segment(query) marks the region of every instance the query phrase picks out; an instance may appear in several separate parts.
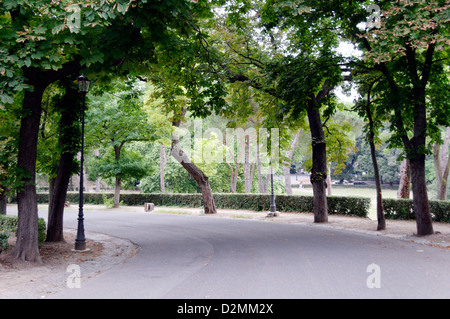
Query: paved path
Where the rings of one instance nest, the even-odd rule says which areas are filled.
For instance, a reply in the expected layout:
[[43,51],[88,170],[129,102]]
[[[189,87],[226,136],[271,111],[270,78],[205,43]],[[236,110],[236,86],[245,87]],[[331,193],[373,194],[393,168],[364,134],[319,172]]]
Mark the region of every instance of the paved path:
[[[127,262],[90,279],[82,281],[81,288],[66,289],[52,298],[265,298],[450,298],[450,251],[415,243],[350,231],[295,224],[286,224],[236,219],[211,218],[207,216],[192,216],[135,212],[120,212],[112,210],[85,210],[86,230],[128,239],[139,245],[139,253]],[[65,226],[76,228],[76,209],[65,212]]]

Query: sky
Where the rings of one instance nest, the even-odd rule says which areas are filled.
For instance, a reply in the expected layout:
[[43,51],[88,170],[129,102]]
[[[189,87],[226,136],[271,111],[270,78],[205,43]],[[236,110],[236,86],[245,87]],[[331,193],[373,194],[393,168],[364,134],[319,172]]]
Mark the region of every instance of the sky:
[[[346,57],[359,56],[361,56],[362,52],[356,49],[353,44],[352,44],[348,42],[341,42],[337,52],[342,54]],[[337,87],[334,92],[339,99],[343,102],[353,102],[355,98],[357,98],[358,94],[356,89],[352,87],[351,95],[349,96],[345,95],[342,91],[341,87]]]

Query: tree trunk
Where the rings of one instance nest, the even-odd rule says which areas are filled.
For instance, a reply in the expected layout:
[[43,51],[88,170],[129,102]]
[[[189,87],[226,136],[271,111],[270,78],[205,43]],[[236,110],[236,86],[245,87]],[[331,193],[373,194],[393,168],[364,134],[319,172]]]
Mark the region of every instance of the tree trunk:
[[328,174],[326,180],[327,188],[327,192],[328,196],[332,196],[332,188],[331,171],[331,163],[328,167]]
[[425,156],[424,151],[426,148],[427,118],[425,94],[425,87],[421,87],[420,89],[414,88],[414,97],[417,102],[415,106],[414,129],[414,136],[410,141],[411,148],[412,153],[410,158],[414,208],[417,227],[417,235],[422,236],[434,234],[432,223],[431,211],[427,191],[425,169]]
[[54,187],[56,178],[54,177],[50,177],[48,183],[49,183],[48,198],[48,209],[50,212],[52,205],[52,200],[54,191]]
[[384,210],[382,195],[381,181],[381,177],[379,172],[379,168],[376,155],[375,138],[375,130],[372,112],[370,108],[371,101],[370,103],[371,95],[370,97],[371,88],[368,94],[368,101],[365,108],[366,113],[369,123],[369,130],[368,137],[371,154],[372,164],[373,164],[377,196],[377,219],[378,223],[377,228],[378,231],[386,229],[386,224]]
[[1,188],[0,191],[0,215],[6,215],[7,213],[7,196],[3,190]]
[[[119,172],[115,177],[115,183],[114,202],[114,208],[119,208],[120,204],[121,181],[121,175]],[[114,146],[115,159],[116,163],[120,162],[121,151],[123,144],[123,143],[119,146]]]
[[251,170],[252,165],[250,161],[250,136],[245,136],[245,160],[243,164],[244,178],[244,185],[245,193],[251,193],[253,176],[252,175],[252,168]]
[[49,208],[47,226],[47,233],[46,242],[57,242],[64,241],[63,226],[63,218],[67,192],[74,164],[74,159],[77,153],[79,146],[79,138],[81,138],[78,127],[79,111],[81,109],[78,96],[78,91],[69,80],[66,84],[66,93],[64,99],[61,103],[61,114],[59,128],[59,146],[61,150],[57,171],[56,178],[52,179],[51,195],[49,199]]
[[371,126],[369,136],[369,140],[371,155],[374,171],[376,185],[377,199],[377,219],[378,223],[377,228],[378,231],[386,229],[386,224],[382,196],[381,181],[379,172],[379,168],[376,156],[376,150],[374,141],[374,137],[372,121],[370,120]]
[[[290,163],[285,162],[283,168],[284,175],[285,179],[285,186],[286,194],[290,195],[292,194],[292,190],[290,173],[290,169],[291,163],[289,162]],[[298,130],[291,145],[291,148],[288,154],[287,158],[291,161],[292,161],[293,156],[296,146],[297,146],[300,135],[300,130]]]
[[120,206],[120,201],[121,183],[121,175],[119,174],[117,175],[116,176],[115,186],[114,199],[114,208],[119,208]]
[[161,193],[165,194],[165,175],[164,173],[168,158],[170,154],[167,154],[166,156],[166,149],[164,145],[162,144],[160,144],[160,189]]
[[404,159],[401,164],[400,171],[400,182],[397,194],[397,198],[402,199],[408,199],[410,198],[411,178],[411,172],[410,163],[408,159]]
[[[24,98],[20,132],[18,159],[18,169],[22,171],[24,175],[20,177],[25,186],[17,193],[18,209],[18,216],[17,241],[12,253],[15,257],[26,261],[42,263],[39,251],[38,242],[38,211],[35,181],[36,171],[36,161],[38,137],[40,120],[42,109],[41,101],[45,88],[35,85],[33,92],[27,91]],[[35,80],[34,83],[39,83]]]
[[56,71],[52,70],[46,71],[31,67],[23,67],[23,76],[27,79],[27,83],[33,87],[33,90],[25,92],[22,109],[22,114],[20,131],[19,136],[19,145],[17,165],[21,174],[20,178],[24,185],[20,192],[17,193],[18,209],[18,216],[17,239],[16,244],[12,253],[15,257],[26,261],[42,263],[39,252],[38,241],[38,214],[36,188],[35,184],[36,180],[36,161],[39,127],[42,110],[42,97],[45,90],[49,84],[73,74],[77,73],[83,68],[80,64],[81,56],[77,56],[71,61],[64,64],[61,69]]
[[283,170],[285,182],[285,191],[287,195],[292,195],[292,189],[290,173],[290,169],[287,165],[283,166]]
[[447,127],[446,134],[442,146],[436,143],[433,147],[433,153],[435,172],[436,179],[437,185],[437,200],[447,200],[447,187],[448,179],[450,171],[450,158],[448,152],[449,145],[450,141],[450,127]]
[[[178,144],[174,138],[174,145],[172,149],[172,154],[180,163],[186,170],[194,179],[197,183],[202,193],[203,202],[204,206],[204,210],[205,214],[216,214],[217,212],[214,200],[212,191],[209,183],[208,178],[198,167],[187,159],[186,156],[182,150],[178,148]],[[180,161],[179,158],[184,159]]]
[[63,222],[64,210],[69,181],[71,176],[73,164],[74,156],[75,155],[66,153],[61,155],[56,178],[54,182],[53,194],[50,201],[47,226],[47,233],[46,242],[55,242],[64,241],[63,230]]
[[[179,137],[175,135],[172,135],[172,148],[171,153],[175,158],[186,170],[194,179],[197,183],[202,193],[204,209],[205,214],[216,214],[217,212],[213,195],[207,176],[193,163],[191,161],[181,148],[180,143]],[[173,123],[173,126],[179,127],[184,116],[186,112],[186,109],[183,109],[181,113]]]
[[326,190],[327,167],[326,148],[326,143],[319,109],[316,108],[315,98],[311,98],[308,102],[308,107],[307,111],[308,117],[312,140],[312,159],[313,165],[310,178],[312,185],[314,197],[314,223],[324,223],[328,222],[328,210]]
[[422,236],[434,234],[432,223],[431,213],[427,191],[425,173],[425,155],[419,155],[417,159],[410,159],[411,167],[412,184],[413,194],[413,198],[415,215],[416,219],[417,229],[417,235]]
[[257,164],[257,175],[258,179],[259,193],[261,193],[262,194],[267,192],[267,190],[264,185],[264,180],[262,172],[261,158],[260,155],[260,143],[257,143],[256,166]]

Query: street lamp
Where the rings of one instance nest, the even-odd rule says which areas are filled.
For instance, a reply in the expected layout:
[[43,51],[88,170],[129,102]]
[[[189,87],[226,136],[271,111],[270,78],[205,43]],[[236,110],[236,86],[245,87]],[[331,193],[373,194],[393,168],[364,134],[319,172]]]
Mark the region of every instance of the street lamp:
[[270,206],[270,210],[268,215],[266,216],[269,217],[274,217],[279,216],[279,214],[276,209],[275,197],[274,193],[273,180],[273,175],[272,164],[271,167],[271,171],[270,175],[271,179],[271,189]]
[[82,120],[81,143],[81,148],[80,171],[79,196],[79,203],[78,226],[77,235],[75,241],[75,251],[82,251],[86,250],[86,241],[84,229],[84,220],[83,207],[84,199],[83,195],[84,183],[84,137],[85,115],[85,109],[86,105],[85,102],[86,96],[89,90],[90,82],[84,75],[80,75],[78,79],[79,90],[82,95]]

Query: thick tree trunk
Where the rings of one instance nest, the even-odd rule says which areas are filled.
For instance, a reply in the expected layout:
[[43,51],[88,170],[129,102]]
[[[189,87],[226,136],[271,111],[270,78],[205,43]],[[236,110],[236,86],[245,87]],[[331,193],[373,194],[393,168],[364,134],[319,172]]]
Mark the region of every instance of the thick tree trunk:
[[42,108],[41,104],[43,92],[45,88],[35,85],[33,92],[26,92],[23,103],[23,116],[21,120],[20,136],[18,156],[18,168],[25,174],[20,178],[24,184],[23,188],[17,193],[18,207],[18,222],[17,241],[12,253],[17,258],[27,261],[42,263],[38,245],[38,211],[35,181],[36,171],[36,161],[39,127]]
[[307,111],[311,134],[312,140],[312,158],[313,165],[310,178],[312,185],[314,197],[314,223],[324,223],[328,222],[328,210],[326,190],[327,167],[326,148],[326,144],[320,113],[315,104],[315,98],[308,100],[308,107]]
[[50,201],[47,226],[47,233],[46,242],[55,242],[64,241],[63,230],[63,222],[64,210],[69,182],[72,171],[74,156],[74,154],[61,154],[60,162],[59,163],[57,176],[54,183],[53,194]]
[[17,239],[16,244],[12,253],[15,257],[26,261],[42,263],[39,252],[38,241],[38,213],[35,181],[36,169],[36,161],[39,127],[42,110],[42,95],[48,85],[71,74],[75,74],[82,68],[80,64],[81,57],[76,57],[74,60],[66,63],[57,71],[52,70],[48,71],[44,71],[36,68],[23,68],[23,74],[27,79],[27,83],[33,87],[33,91],[26,91],[23,102],[21,124],[19,136],[18,168],[21,172],[21,179],[25,186],[17,193],[18,208],[18,216]]
[[417,235],[422,236],[429,235],[434,233],[428,196],[427,191],[425,173],[425,155],[421,155],[418,159],[410,159],[411,167],[412,184],[413,194],[413,198],[414,206],[417,228]]
[[414,120],[414,137],[411,141],[412,149],[412,158],[410,158],[413,196],[414,207],[417,227],[417,235],[422,236],[434,234],[432,223],[431,211],[427,191],[425,171],[425,156],[424,151],[426,147],[427,118],[426,115],[425,89],[423,89],[414,91],[416,101],[420,101],[415,107],[416,114]]
[[404,159],[401,164],[400,171],[400,182],[397,194],[397,198],[402,199],[409,199],[410,197],[411,185],[411,172],[410,163],[408,159]]
[[64,99],[61,103],[62,108],[59,129],[59,145],[61,152],[57,171],[56,178],[52,179],[51,195],[49,199],[49,208],[47,226],[47,233],[46,242],[57,242],[64,241],[63,228],[63,220],[67,191],[74,164],[74,160],[79,145],[76,136],[80,134],[77,126],[77,122],[79,118],[79,113],[76,109],[81,109],[78,96],[78,91],[72,86],[73,84],[69,82],[66,86],[66,94]]
[[53,194],[50,201],[47,226],[47,233],[46,242],[55,242],[64,241],[63,230],[63,222],[64,210],[69,181],[71,176],[74,157],[74,154],[62,154],[59,163],[57,176],[54,182]]

